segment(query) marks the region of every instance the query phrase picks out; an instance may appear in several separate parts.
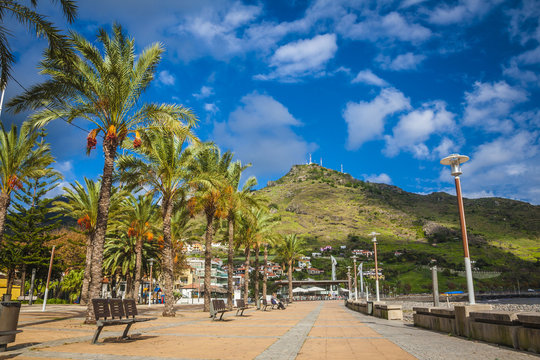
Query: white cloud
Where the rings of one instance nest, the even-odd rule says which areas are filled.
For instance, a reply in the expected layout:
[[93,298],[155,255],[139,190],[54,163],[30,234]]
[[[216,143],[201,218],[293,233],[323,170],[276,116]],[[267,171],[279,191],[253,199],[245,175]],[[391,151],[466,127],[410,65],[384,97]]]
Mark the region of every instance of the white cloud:
[[512,122],[508,117],[509,113],[513,106],[527,100],[528,97],[526,92],[518,88],[512,87],[503,81],[495,83],[485,83],[475,82],[473,91],[465,93],[466,105],[464,113],[463,123],[468,126],[479,126],[490,132],[510,132],[514,127]]
[[253,172],[258,175],[274,175],[288,170],[291,165],[304,163],[308,153],[313,152],[317,147],[314,143],[309,143],[295,133],[292,128],[303,125],[283,105],[268,95],[262,95],[255,92],[242,97],[242,105],[230,114],[228,121],[215,124],[213,135],[215,141],[223,147],[232,149],[237,157],[245,163],[251,162],[253,166]]
[[368,175],[366,174],[362,175],[365,181],[375,183],[393,184],[391,179],[390,176],[385,173],[382,173],[378,175],[376,174],[372,174]]
[[396,12],[391,12],[383,16],[372,13],[368,13],[366,17],[358,21],[357,14],[349,13],[341,18],[336,28],[345,37],[355,40],[367,40],[375,42],[382,39],[395,40],[417,43],[422,42],[430,38],[432,34],[429,29],[418,24],[410,23],[401,15]]
[[433,149],[433,152],[436,157],[441,158],[448,156],[449,154],[456,153],[458,152],[459,148],[454,141],[446,137],[444,137],[441,141],[439,145]]
[[373,73],[370,69],[366,69],[359,72],[356,77],[352,80],[352,83],[364,83],[370,85],[378,86],[380,87],[384,87],[388,86],[388,83],[384,80]]
[[337,50],[336,38],[336,34],[326,34],[324,35],[318,35],[311,39],[301,40],[284,45],[278,48],[270,60],[270,66],[276,68],[273,72],[267,75],[257,75],[255,78],[262,80],[273,79],[290,80],[309,75],[320,74],[329,60],[333,58]]
[[203,99],[208,97],[214,94],[214,91],[212,87],[206,86],[202,86],[200,91],[197,93],[192,94],[195,98],[199,99]]
[[354,150],[360,148],[363,143],[381,136],[384,130],[385,120],[388,116],[400,111],[410,108],[410,100],[403,95],[400,91],[392,88],[382,90],[378,96],[370,102],[362,102],[358,103],[348,102],[342,115],[347,123],[348,131],[347,149]]
[[158,81],[163,84],[166,85],[174,85],[175,83],[175,77],[170,73],[166,70],[162,70],[164,71],[160,71],[158,75]]
[[467,22],[471,20],[476,20],[483,17],[497,5],[503,1],[501,0],[460,0],[457,5],[453,6],[445,4],[437,7],[429,13],[429,22],[439,25],[449,25],[459,23]]
[[[526,199],[536,204],[540,203],[540,185],[540,149],[538,132],[519,131],[509,136],[503,136],[478,146],[470,155],[471,160],[463,165],[462,185],[465,196],[470,196],[485,191],[492,195],[519,199]],[[441,173],[440,180],[445,181],[453,181],[447,166]]]
[[426,59],[426,55],[416,54],[416,55],[410,52],[398,55],[393,61],[390,57],[380,55],[375,59],[380,63],[382,68],[396,71],[407,70],[412,70],[416,69],[419,64]]
[[[433,135],[451,131],[455,128],[454,115],[447,111],[444,103],[440,102],[434,102],[432,103],[424,104],[421,109],[415,110],[401,117],[398,123],[393,129],[393,134],[385,136],[386,146],[383,152],[389,156],[395,156],[402,150],[410,151],[415,158],[428,158],[433,156],[429,149],[425,143]],[[441,147],[449,147],[450,143],[447,141]]]
[[213,114],[217,113],[219,110],[215,103],[205,103],[204,106],[205,111],[206,111]]

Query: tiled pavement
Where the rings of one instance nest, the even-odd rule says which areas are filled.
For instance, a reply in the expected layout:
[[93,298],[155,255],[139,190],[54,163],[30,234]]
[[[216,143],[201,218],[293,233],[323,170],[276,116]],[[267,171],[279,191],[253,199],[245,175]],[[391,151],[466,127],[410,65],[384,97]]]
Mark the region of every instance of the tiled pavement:
[[[399,322],[376,319],[356,313],[344,307],[341,301],[299,302],[284,310],[261,311],[248,310],[245,317],[235,317],[234,312],[226,313],[224,321],[212,322],[206,313],[199,311],[179,311],[176,318],[163,318],[153,321],[134,325],[130,333],[134,335],[132,340],[118,340],[122,327],[106,327],[100,338],[101,345],[93,345],[89,343],[96,326],[82,324],[83,311],[77,306],[52,306],[43,314],[39,308],[22,308],[19,328],[24,331],[17,336],[17,341],[9,345],[8,352],[0,353],[0,359],[94,359],[98,360],[211,359],[356,359],[482,359],[539,359],[533,355],[414,328]],[[154,306],[150,312],[146,307],[140,307],[141,316],[159,316],[160,309]]]

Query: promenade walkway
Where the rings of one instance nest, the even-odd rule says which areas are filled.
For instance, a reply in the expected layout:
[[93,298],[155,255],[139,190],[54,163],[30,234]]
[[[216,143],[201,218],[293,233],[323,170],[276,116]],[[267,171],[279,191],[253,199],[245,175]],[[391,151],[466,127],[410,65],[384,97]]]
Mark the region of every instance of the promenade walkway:
[[[106,327],[100,338],[105,344],[92,346],[89,342],[96,326],[82,324],[83,308],[76,306],[51,306],[43,314],[38,307],[22,307],[19,328],[24,332],[17,335],[17,341],[8,347],[8,352],[0,353],[0,359],[35,360],[65,359],[128,360],[187,359],[369,359],[405,360],[410,359],[466,359],[470,360],[511,359],[523,360],[538,359],[535,355],[453,337],[416,328],[397,321],[388,321],[362,315],[345,308],[342,301],[297,302],[284,311],[276,310],[266,312],[249,310],[246,317],[235,317],[233,313],[226,313],[224,322],[212,322],[205,313],[181,307],[175,318],[163,318],[150,322],[136,324],[130,332],[134,335],[132,340],[118,340],[122,327]],[[141,314],[159,316],[160,309],[157,305],[148,311],[146,306],[139,306]]]

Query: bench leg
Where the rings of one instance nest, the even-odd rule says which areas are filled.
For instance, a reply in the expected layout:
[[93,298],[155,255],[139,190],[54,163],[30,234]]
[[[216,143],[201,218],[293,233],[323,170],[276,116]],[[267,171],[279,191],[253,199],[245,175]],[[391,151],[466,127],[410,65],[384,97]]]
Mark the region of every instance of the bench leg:
[[122,339],[129,339],[128,335],[127,335],[130,329],[130,328],[133,324],[134,323],[131,323],[127,324],[124,330],[122,337]]
[[241,309],[237,309],[236,314],[236,316],[239,316],[239,313]]
[[225,312],[222,312],[220,316],[219,320],[222,320],[223,316]]
[[243,316],[243,311],[244,313],[245,308],[242,308],[241,311],[240,316]]
[[7,344],[0,344],[0,352],[5,352],[7,349]]
[[98,326],[98,328],[96,330],[92,339],[92,344],[96,344],[99,336],[103,328],[103,326]]

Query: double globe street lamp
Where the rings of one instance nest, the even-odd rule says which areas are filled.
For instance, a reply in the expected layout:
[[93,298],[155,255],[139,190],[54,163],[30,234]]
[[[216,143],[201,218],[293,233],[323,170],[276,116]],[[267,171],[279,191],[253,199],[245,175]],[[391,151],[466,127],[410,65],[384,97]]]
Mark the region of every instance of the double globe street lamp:
[[461,165],[470,159],[467,155],[452,154],[442,159],[440,163],[444,165],[449,165],[451,168],[451,175],[454,176],[460,221],[463,245],[465,267],[467,284],[468,295],[470,305],[475,304],[475,300],[472,275],[467,233],[461,187],[459,175],[462,175]]
[[377,241],[376,236],[381,234],[374,232],[373,232],[368,235],[373,236],[373,237],[372,241],[374,245],[375,266],[376,286],[376,301],[380,301],[379,290],[379,278],[378,271],[377,252]]

